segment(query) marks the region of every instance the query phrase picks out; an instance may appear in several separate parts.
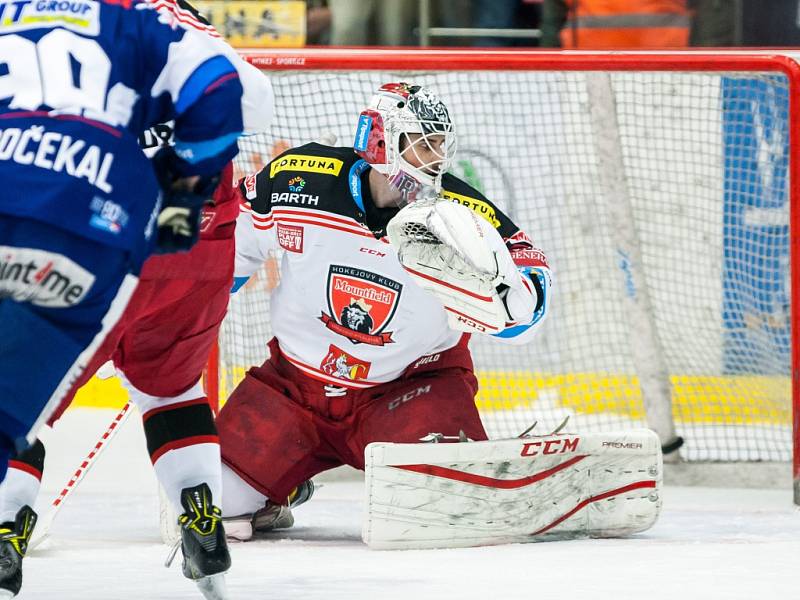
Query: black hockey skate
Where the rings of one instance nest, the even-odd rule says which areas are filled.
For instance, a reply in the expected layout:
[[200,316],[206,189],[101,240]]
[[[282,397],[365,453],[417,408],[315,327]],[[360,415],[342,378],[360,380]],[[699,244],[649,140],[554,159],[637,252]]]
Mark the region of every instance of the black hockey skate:
[[30,538],[37,520],[37,515],[29,506],[25,505],[17,513],[14,522],[7,522],[0,524],[0,598],[12,598],[19,593],[22,582],[22,560],[25,556]]
[[306,480],[293,489],[288,498],[286,504],[279,505],[268,501],[265,507],[256,512],[253,516],[253,529],[255,532],[262,533],[280,529],[288,529],[294,525],[294,518],[291,509],[295,508],[309,500],[313,496],[315,488],[312,480]]
[[206,483],[190,488],[186,488],[181,491],[181,502],[185,512],[177,518],[181,527],[181,539],[180,544],[183,555],[182,569],[184,576],[195,581],[205,597],[210,600],[223,600],[227,598],[223,574],[231,567],[231,560],[227,545],[220,509],[213,505],[210,490]]

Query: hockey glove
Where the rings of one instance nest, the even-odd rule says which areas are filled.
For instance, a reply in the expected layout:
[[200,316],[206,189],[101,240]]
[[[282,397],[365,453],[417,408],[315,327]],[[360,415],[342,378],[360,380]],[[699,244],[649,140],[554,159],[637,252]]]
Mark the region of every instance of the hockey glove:
[[447,312],[450,327],[457,330],[493,334],[501,331],[519,315],[510,314],[505,301],[509,289],[523,285],[503,240],[493,226],[464,206],[444,200],[413,202],[402,209],[388,225],[388,238],[397,250],[401,264],[420,286],[432,293],[438,298]]
[[160,254],[190,250],[197,241],[199,236],[201,213],[204,204],[211,202],[213,194],[219,182],[219,175],[209,176],[185,176],[182,168],[183,162],[176,154],[172,147],[166,146],[157,152],[152,161],[155,172],[162,190],[162,206],[157,218],[157,237],[155,253]]

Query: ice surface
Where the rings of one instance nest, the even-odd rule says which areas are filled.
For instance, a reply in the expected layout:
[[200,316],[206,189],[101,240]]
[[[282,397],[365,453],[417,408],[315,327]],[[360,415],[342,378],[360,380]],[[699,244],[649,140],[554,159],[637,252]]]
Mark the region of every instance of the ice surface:
[[[267,539],[232,545],[233,565],[227,583],[233,599],[306,600],[408,600],[420,598],[499,599],[575,598],[581,600],[643,598],[647,600],[738,599],[800,599],[800,513],[792,506],[790,490],[753,490],[667,487],[663,512],[655,528],[630,539],[571,541],[450,550],[376,552],[366,548],[359,539],[363,486],[359,481],[324,482],[312,501],[296,510],[296,527]],[[170,570],[162,566],[169,549],[159,542],[156,487],[143,446],[137,415],[133,415],[100,463],[65,506],[54,523],[51,539],[25,559],[22,600],[56,600],[201,599],[193,584],[182,577],[177,561]],[[50,470],[45,480],[41,511],[69,477],[69,472],[96,440],[94,430],[102,431],[115,413],[96,411],[72,411],[50,437],[48,458]]]

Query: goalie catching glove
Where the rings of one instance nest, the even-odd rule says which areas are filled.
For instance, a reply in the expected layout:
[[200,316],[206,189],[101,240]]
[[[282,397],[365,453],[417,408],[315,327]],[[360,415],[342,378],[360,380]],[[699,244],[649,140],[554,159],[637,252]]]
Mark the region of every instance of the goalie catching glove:
[[524,281],[525,276],[518,271],[507,247],[497,230],[488,222],[463,205],[438,198],[414,202],[404,207],[389,223],[387,233],[391,244],[397,249],[400,262],[416,283],[436,296],[446,310],[451,328],[462,331],[495,334],[512,325],[529,322],[540,299],[533,286]]

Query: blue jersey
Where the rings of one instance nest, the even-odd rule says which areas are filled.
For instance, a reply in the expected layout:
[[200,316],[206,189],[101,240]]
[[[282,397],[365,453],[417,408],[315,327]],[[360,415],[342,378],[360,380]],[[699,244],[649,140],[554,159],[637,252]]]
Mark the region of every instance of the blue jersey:
[[236,141],[242,130],[241,87],[236,70],[216,42],[199,32],[174,26],[147,3],[84,0],[0,0],[0,214],[36,219],[64,228],[75,234],[142,255],[150,248],[159,191],[152,168],[137,144],[137,135],[153,125],[171,120],[175,121],[175,148],[183,163],[184,175],[217,173],[237,152]]

